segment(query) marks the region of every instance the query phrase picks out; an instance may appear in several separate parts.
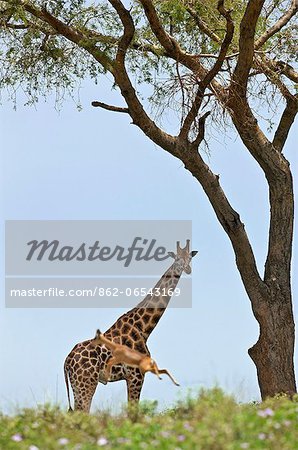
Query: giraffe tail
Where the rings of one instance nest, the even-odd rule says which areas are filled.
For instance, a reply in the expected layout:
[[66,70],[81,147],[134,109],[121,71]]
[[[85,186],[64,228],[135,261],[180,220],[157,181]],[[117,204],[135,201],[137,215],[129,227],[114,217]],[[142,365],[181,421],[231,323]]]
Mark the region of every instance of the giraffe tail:
[[69,378],[67,362],[65,360],[64,369],[64,374],[66,387],[67,391],[68,403],[69,407],[68,412],[72,412],[73,410],[71,406],[70,398],[69,383]]

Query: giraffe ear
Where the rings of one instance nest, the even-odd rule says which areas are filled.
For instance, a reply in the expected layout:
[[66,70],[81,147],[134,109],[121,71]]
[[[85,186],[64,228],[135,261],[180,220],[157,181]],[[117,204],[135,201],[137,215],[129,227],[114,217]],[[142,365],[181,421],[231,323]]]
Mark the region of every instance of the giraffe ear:
[[173,252],[168,252],[168,255],[173,258],[175,259],[176,257],[175,253]]
[[199,251],[192,251],[191,254],[192,259],[198,252]]

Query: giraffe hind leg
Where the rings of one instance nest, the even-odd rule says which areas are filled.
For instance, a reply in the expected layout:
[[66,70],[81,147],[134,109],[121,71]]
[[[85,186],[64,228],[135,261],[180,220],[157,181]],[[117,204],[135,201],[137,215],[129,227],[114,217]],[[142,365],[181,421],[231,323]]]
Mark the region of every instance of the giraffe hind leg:
[[93,383],[92,385],[89,385],[87,390],[86,391],[78,392],[77,395],[74,392],[74,409],[88,413],[90,412],[91,403],[97,386],[97,383]]
[[74,402],[74,411],[83,411],[89,413],[91,405],[92,400],[98,384],[94,379],[86,378],[79,382],[71,377],[70,376],[71,385],[73,390]]

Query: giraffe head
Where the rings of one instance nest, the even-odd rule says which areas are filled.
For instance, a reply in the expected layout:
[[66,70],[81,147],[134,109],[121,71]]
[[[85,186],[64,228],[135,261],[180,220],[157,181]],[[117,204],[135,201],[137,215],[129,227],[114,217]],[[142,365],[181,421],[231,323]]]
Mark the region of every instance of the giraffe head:
[[176,254],[173,252],[168,252],[168,255],[175,259],[175,262],[182,267],[182,271],[183,271],[187,274],[191,274],[191,265],[190,267],[191,259],[199,252],[195,251],[190,251],[189,247],[190,245],[190,240],[188,240],[187,239],[185,248],[181,248],[180,246],[180,242],[178,240],[177,245],[177,250]]

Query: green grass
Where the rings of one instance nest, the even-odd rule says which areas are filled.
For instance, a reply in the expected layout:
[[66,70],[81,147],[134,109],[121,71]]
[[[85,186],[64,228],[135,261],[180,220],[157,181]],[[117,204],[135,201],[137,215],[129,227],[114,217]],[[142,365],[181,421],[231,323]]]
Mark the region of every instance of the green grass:
[[116,416],[100,412],[88,416],[82,413],[67,413],[58,408],[50,406],[22,410],[13,416],[0,415],[0,449],[40,450],[63,449],[89,450],[100,449],[151,449],[172,450],[187,449],[191,450],[222,449],[262,449],[277,450],[296,449],[298,441],[298,398],[291,401],[284,397],[270,399],[261,404],[238,404],[232,397],[225,395],[219,388],[208,391],[202,391],[197,395],[178,402],[175,407],[162,412],[156,412],[156,402],[142,402],[137,417],[135,411],[128,411]]

